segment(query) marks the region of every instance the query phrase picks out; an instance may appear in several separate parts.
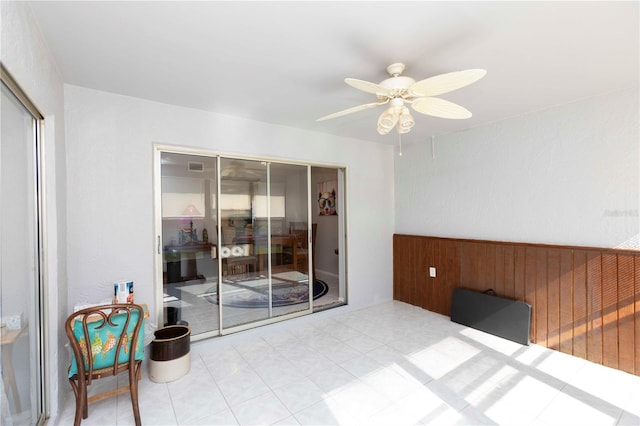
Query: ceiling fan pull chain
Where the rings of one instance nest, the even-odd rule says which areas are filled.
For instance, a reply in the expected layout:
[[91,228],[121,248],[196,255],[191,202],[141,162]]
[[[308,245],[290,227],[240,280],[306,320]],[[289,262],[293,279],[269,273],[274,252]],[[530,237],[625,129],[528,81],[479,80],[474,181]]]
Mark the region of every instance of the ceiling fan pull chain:
[[397,126],[399,141],[399,156],[402,156],[402,141],[400,129],[399,125]]

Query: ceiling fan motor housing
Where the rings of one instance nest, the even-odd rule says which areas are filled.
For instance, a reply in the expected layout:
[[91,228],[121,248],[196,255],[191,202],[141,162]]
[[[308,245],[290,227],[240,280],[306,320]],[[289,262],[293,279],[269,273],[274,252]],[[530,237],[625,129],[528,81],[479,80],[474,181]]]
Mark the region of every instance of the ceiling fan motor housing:
[[403,76],[396,76],[383,80],[379,85],[387,89],[391,89],[392,93],[391,96],[399,96],[403,93],[405,93],[409,87],[415,83],[415,80],[409,77]]
[[404,71],[406,66],[402,63],[393,63],[386,68],[387,73],[392,76],[397,76],[401,75]]

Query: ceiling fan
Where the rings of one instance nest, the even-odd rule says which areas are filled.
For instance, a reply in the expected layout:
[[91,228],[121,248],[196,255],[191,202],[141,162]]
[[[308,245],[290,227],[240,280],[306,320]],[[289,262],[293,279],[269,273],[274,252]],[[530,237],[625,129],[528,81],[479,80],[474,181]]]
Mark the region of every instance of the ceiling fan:
[[391,77],[384,80],[378,84],[353,78],[345,78],[345,82],[352,87],[377,96],[377,101],[349,108],[320,118],[315,121],[322,121],[387,104],[391,105],[379,117],[377,125],[378,134],[385,135],[396,126],[399,134],[408,133],[415,123],[406,104],[411,105],[412,109],[420,113],[441,118],[456,119],[464,119],[472,117],[472,113],[465,108],[452,102],[434,96],[450,92],[474,83],[486,75],[486,69],[472,69],[448,73],[435,76],[417,82],[412,78],[401,75],[405,69],[405,65],[401,63],[395,63],[388,66],[386,70]]

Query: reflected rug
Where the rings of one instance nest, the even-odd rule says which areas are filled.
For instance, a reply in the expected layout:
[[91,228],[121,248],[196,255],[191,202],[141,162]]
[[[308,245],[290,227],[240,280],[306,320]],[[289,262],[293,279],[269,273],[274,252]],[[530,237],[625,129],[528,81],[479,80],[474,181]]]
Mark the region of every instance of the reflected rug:
[[[223,292],[223,306],[243,308],[263,308],[268,307],[268,289],[264,287],[250,287],[234,283],[230,283],[225,285],[234,286],[236,290],[227,292]],[[272,307],[279,307],[299,304],[308,302],[309,295],[308,284],[292,283],[280,284],[272,287]],[[328,290],[328,286],[323,280],[315,279],[313,289],[313,298],[314,300],[327,294]],[[210,303],[218,304],[218,298],[216,287],[212,287],[203,298]]]

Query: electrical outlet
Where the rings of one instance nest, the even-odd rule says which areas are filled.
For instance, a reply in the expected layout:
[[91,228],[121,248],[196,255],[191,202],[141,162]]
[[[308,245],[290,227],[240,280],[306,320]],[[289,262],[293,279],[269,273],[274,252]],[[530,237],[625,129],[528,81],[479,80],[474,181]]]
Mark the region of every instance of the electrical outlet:
[[434,267],[429,267],[429,277],[436,277],[436,268]]

